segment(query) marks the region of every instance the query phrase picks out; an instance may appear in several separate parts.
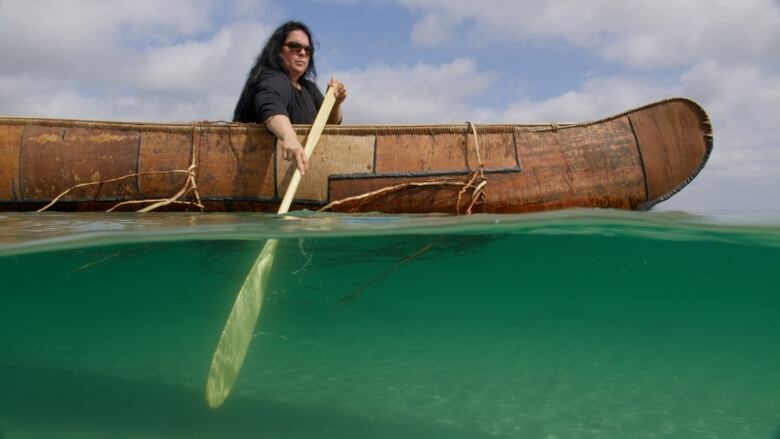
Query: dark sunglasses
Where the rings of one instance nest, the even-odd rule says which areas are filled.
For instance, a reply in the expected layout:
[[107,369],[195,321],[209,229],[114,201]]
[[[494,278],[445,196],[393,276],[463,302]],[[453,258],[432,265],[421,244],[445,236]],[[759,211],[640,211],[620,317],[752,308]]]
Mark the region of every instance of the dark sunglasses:
[[285,46],[291,51],[295,53],[299,53],[302,49],[307,56],[311,56],[315,50],[313,46],[304,45],[297,42],[292,41],[282,44]]

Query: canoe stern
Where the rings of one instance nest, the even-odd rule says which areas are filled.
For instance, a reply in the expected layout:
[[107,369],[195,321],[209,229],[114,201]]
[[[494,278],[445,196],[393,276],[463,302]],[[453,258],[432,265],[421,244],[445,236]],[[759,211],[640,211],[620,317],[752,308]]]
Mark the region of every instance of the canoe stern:
[[640,206],[643,211],[669,198],[681,190],[696,177],[706,163],[711,153],[713,145],[712,127],[709,118],[701,106],[690,100],[682,98],[675,98],[661,103],[657,103],[629,114],[631,125],[635,135],[644,170],[647,195],[647,201]]

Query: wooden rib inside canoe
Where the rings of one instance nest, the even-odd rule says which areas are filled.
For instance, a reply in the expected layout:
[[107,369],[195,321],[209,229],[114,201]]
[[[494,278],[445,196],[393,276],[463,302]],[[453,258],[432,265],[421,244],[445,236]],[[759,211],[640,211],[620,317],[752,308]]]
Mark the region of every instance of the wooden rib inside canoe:
[[[704,109],[687,98],[672,98],[597,121],[559,124],[475,125],[476,138],[469,124],[422,125],[328,126],[323,132],[317,153],[293,203],[293,208],[317,209],[339,200],[355,200],[332,204],[335,211],[378,211],[390,213],[454,212],[462,184],[476,170],[483,170],[486,197],[477,211],[496,213],[513,213],[576,207],[595,207],[643,210],[670,197],[691,181],[705,165],[712,148],[712,130]],[[70,211],[105,211],[122,202],[133,201],[121,207],[128,211],[142,208],[145,201],[167,199],[181,190],[190,176],[196,186],[175,203],[165,204],[163,210],[194,209],[195,194],[207,211],[274,211],[293,172],[292,163],[282,159],[278,142],[263,126],[221,123],[162,124],[0,117],[0,211],[35,211],[60,196],[49,210]],[[295,126],[302,138],[310,126]],[[373,191],[379,195],[360,198]]]

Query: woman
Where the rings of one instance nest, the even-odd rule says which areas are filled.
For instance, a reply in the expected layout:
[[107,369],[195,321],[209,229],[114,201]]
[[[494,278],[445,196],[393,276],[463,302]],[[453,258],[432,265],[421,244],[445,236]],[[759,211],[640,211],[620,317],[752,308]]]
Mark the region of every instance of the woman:
[[[234,112],[234,122],[253,123],[262,122],[282,143],[285,159],[289,160],[295,158],[299,169],[303,175],[309,166],[303,148],[291,124],[312,124],[324,98],[314,82],[316,78],[312,33],[304,23],[289,21],[278,28],[269,38],[251,70]],[[332,77],[328,85],[335,88],[335,104],[327,122],[331,124],[340,124],[342,119],[341,106],[347,95],[344,85]]]

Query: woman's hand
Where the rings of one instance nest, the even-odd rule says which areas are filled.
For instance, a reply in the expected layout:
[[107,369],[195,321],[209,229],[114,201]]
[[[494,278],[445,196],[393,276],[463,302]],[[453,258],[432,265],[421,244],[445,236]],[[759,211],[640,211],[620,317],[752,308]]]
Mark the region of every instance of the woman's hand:
[[347,96],[347,92],[344,84],[332,77],[328,83],[328,87],[334,88],[335,105],[326,123],[333,124],[341,124],[342,118],[341,103],[345,100]]
[[286,160],[290,160],[295,159],[297,163],[297,168],[303,176],[310,165],[306,157],[305,150],[295,134],[285,138],[282,143],[283,151],[283,158]]
[[346,99],[347,95],[347,91],[343,83],[337,80],[332,76],[328,83],[328,87],[331,87],[335,89],[335,101],[336,105],[340,105]]
[[289,160],[296,159],[298,169],[303,176],[309,165],[308,159],[306,157],[305,150],[300,142],[294,129],[288,117],[283,115],[274,115],[264,121],[266,126],[281,142],[283,150],[282,155],[284,159]]

